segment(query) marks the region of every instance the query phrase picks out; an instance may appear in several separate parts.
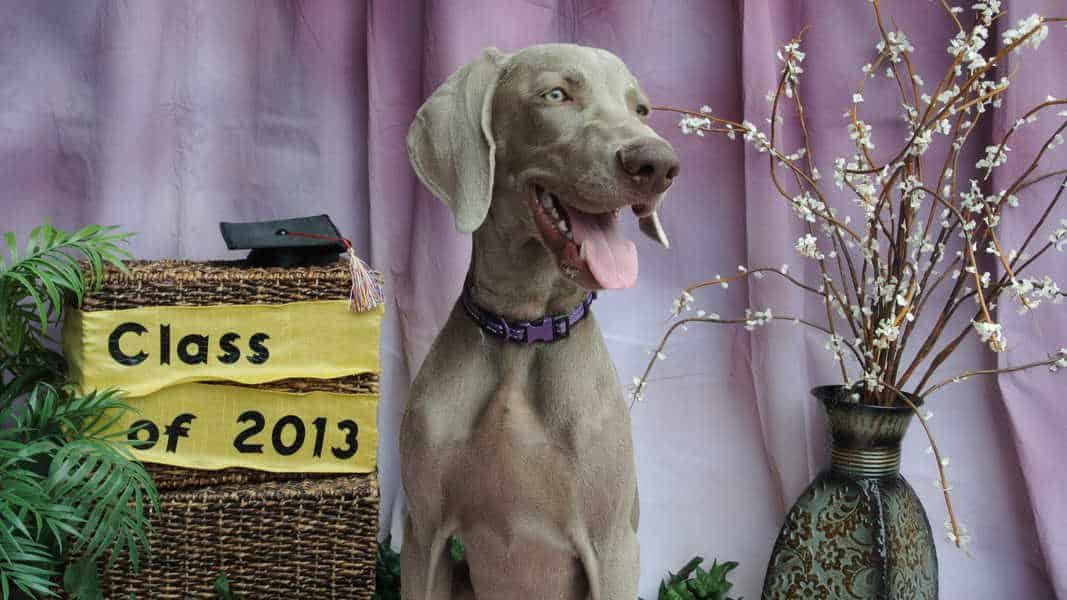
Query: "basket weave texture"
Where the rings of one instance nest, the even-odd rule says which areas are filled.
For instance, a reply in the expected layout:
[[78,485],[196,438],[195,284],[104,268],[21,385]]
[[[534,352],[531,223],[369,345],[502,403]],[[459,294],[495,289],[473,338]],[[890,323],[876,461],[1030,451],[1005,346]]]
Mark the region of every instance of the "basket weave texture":
[[104,597],[125,600],[132,594],[139,600],[185,600],[189,598],[216,599],[212,584],[219,571],[225,572],[233,589],[247,599],[371,599],[374,593],[378,504],[378,491],[374,476],[356,475],[324,479],[220,486],[161,494],[161,512],[152,516],[154,530],[149,535],[153,554],[138,574],[131,574],[124,556],[102,575]]
[[[160,491],[161,512],[150,517],[154,529],[149,535],[152,551],[139,574],[131,574],[124,556],[101,575],[105,598],[161,600],[216,597],[212,583],[219,572],[225,572],[236,592],[249,599],[370,599],[374,594],[379,494],[376,473],[353,475],[276,473],[237,468],[208,471],[154,464],[145,465]],[[129,262],[129,272],[107,269],[99,289],[85,295],[82,311],[120,310],[150,306],[196,306],[266,304],[348,299],[352,280],[346,260],[330,266],[271,268],[249,268],[238,262],[198,262],[165,260]],[[247,387],[296,393],[318,391],[346,394],[378,393],[378,373],[363,373],[335,379],[292,378]]]
[[[287,267],[246,267],[242,261],[219,261],[201,262],[173,260],[129,261],[127,273],[111,267],[105,270],[99,289],[86,294],[81,309],[85,311],[121,310],[151,306],[192,306],[278,304],[307,301],[347,299],[350,291],[351,277],[347,262],[343,260],[329,266]],[[237,468],[208,471],[154,464],[145,464],[160,491],[219,485],[289,480],[315,476],[299,474],[276,473]],[[342,394],[379,393],[379,374],[363,373],[335,379],[292,378],[244,387],[292,393],[320,391]],[[212,382],[230,385],[243,385],[230,382]],[[381,274],[374,272],[374,276],[381,282]]]
[[[223,304],[281,304],[305,301],[347,299],[350,290],[351,276],[346,262],[340,261],[331,266],[299,267],[246,267],[240,262],[225,261],[203,262],[160,260],[156,261],[130,261],[128,274],[113,268],[105,271],[102,288],[86,296],[82,308],[87,311],[114,310],[164,305],[181,306],[203,306]],[[381,281],[380,274],[373,274]]]

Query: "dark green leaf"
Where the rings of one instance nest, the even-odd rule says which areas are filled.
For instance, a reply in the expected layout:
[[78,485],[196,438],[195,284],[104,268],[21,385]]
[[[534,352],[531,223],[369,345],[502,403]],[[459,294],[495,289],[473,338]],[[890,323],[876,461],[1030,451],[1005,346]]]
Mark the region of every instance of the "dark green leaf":
[[224,572],[220,572],[217,576],[214,583],[214,589],[219,600],[241,600],[242,596],[233,592],[231,588],[229,580]]
[[63,577],[64,589],[70,596],[71,600],[104,600],[100,589],[96,563],[84,557],[68,564]]
[[449,551],[452,561],[457,562],[463,562],[465,559],[465,552],[464,547],[458,537],[452,536],[449,540]]

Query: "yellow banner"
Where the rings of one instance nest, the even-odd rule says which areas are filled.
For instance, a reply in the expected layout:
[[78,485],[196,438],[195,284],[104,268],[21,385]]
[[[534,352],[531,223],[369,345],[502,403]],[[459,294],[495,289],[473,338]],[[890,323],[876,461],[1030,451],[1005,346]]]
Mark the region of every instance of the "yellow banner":
[[133,396],[142,396],[175,384],[199,381],[226,381],[255,384],[293,377],[327,379],[380,370],[379,351],[380,324],[384,306],[362,313],[350,312],[347,299],[272,305],[226,305],[195,307],[158,306],[112,311],[70,311],[62,336],[73,379],[86,389],[116,387]]
[[375,470],[378,435],[376,428],[377,394],[344,395],[321,392],[295,394],[216,384],[185,384],[156,392],[142,398],[127,399],[134,409],[115,425],[115,430],[134,429],[129,436],[134,455],[142,461],[190,468],[211,470],[232,467],[240,467],[276,472],[327,473],[363,473]]

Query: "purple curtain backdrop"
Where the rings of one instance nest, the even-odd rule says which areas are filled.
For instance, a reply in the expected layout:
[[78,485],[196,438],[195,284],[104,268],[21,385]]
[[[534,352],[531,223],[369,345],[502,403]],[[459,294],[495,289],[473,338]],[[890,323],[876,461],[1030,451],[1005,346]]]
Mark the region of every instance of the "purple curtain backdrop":
[[[8,1],[0,2],[0,228],[23,233],[46,218],[65,228],[102,222],[138,232],[133,248],[140,257],[230,258],[217,232],[217,222],[328,213],[388,279],[390,302],[382,345],[385,379],[379,421],[383,530],[399,534],[404,504],[397,473],[396,434],[407,385],[458,293],[469,255],[469,239],[456,233],[445,207],[419,186],[407,162],[404,135],[418,105],[448,74],[491,44],[508,51],[539,42],[568,41],[607,48],[626,60],[655,103],[694,107],[709,103],[718,114],[762,123],[768,112],[764,96],[777,77],[774,50],[807,24],[806,98],[820,170],[830,175],[829,158],[848,152],[842,113],[877,38],[868,3],[851,1],[467,0],[311,1],[163,0]],[[755,599],[783,512],[825,462],[822,417],[807,388],[838,381],[820,338],[785,325],[756,331],[696,327],[672,343],[633,419],[642,499],[642,594],[653,598],[659,577],[695,554],[740,561],[736,593]],[[945,514],[924,440],[916,427],[906,442],[903,470],[922,496],[937,534],[944,598],[1067,598],[1067,436],[1061,379],[1041,371],[962,383],[929,401],[937,416],[930,422],[952,464],[958,515],[976,537],[969,557],[950,547],[940,534]],[[765,157],[722,139],[683,138],[674,128],[675,117],[659,113],[652,122],[674,144],[683,162],[683,173],[662,214],[674,245],[669,252],[638,240],[642,273],[636,289],[603,295],[595,307],[624,382],[639,372],[660,332],[671,301],[683,285],[749,264],[803,266],[792,247],[798,224],[771,191]],[[996,358],[974,344],[965,347],[948,370],[1022,363],[1065,344],[1067,327],[1061,306],[1024,317],[1003,310],[1012,349]],[[1067,96],[1062,58],[1067,52],[1067,32],[1057,27],[1038,54],[1023,53],[1019,83],[1006,101],[1010,117],[987,133],[1003,132],[1019,109],[1049,95]],[[944,47],[954,27],[935,4],[922,0],[883,1],[917,48],[914,59],[929,82],[948,60]],[[770,279],[700,294],[698,307],[728,315],[770,305],[778,312],[817,314],[820,307]],[[888,148],[898,106],[869,97],[866,112]],[[1007,0],[1010,23],[1035,12],[1066,12],[1061,0]],[[1041,207],[1026,202],[1004,221],[1009,243],[1019,245],[1023,223]],[[1066,282],[1067,267],[1053,258],[1043,270]],[[1016,157],[1040,143],[1034,136],[1017,142]]]

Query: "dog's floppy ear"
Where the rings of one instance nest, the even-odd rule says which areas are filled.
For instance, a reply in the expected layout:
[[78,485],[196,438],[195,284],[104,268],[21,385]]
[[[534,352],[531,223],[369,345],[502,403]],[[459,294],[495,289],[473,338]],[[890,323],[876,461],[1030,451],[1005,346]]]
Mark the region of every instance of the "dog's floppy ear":
[[477,59],[451,75],[426,101],[418,111],[407,137],[409,158],[419,178],[432,193],[446,203],[454,214],[457,231],[465,233],[473,232],[482,224],[488,212],[492,194],[495,166],[495,143],[492,136],[491,117],[492,98],[508,56],[495,48],[486,48]]

